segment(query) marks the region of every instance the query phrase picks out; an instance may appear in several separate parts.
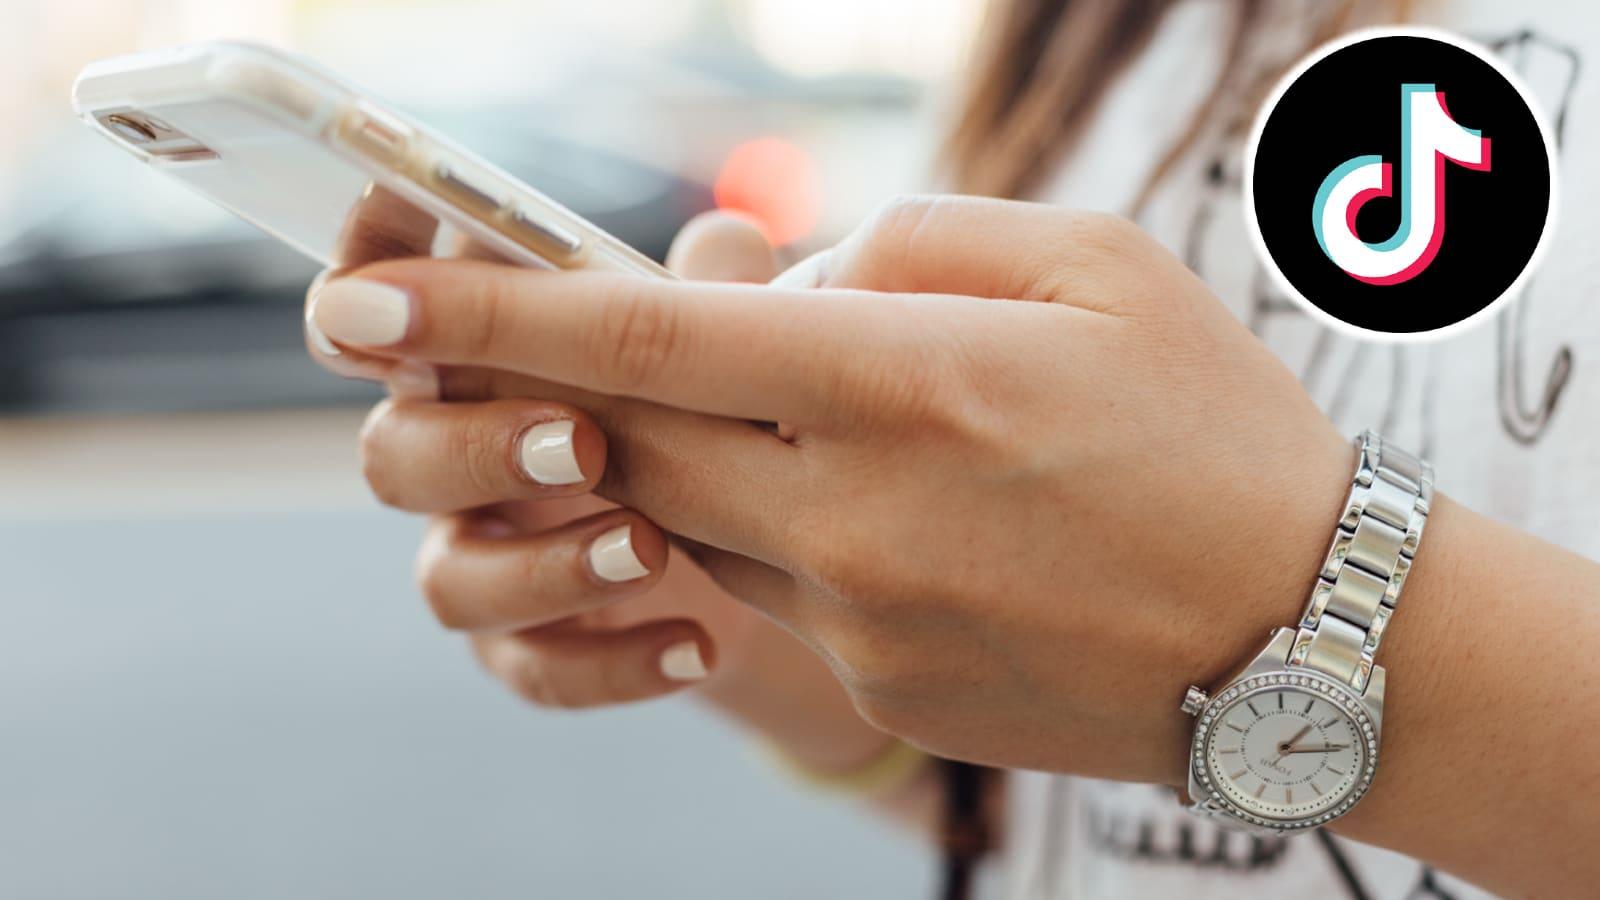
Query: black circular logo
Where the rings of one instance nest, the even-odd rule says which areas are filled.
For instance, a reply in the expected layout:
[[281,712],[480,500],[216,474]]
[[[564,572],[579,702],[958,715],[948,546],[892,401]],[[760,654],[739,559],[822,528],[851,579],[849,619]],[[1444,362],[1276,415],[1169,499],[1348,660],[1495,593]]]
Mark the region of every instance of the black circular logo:
[[1546,127],[1520,82],[1487,51],[1446,33],[1411,29],[1364,31],[1316,51],[1281,82],[1258,119],[1246,155],[1245,208],[1263,263],[1282,289],[1321,319],[1372,336],[1395,338],[1440,335],[1486,315],[1502,300],[1514,295],[1535,262],[1553,218],[1554,151]]

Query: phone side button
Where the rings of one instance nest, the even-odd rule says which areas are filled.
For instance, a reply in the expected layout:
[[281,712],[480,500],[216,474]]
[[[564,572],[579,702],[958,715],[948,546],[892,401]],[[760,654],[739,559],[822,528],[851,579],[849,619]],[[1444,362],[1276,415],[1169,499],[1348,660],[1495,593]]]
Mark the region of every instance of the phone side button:
[[438,186],[457,201],[465,206],[485,212],[492,212],[500,206],[500,201],[490,193],[467,179],[449,163],[440,162],[435,165],[434,173]]
[[335,136],[346,145],[362,155],[383,165],[395,165],[405,157],[411,130],[402,122],[393,119],[381,112],[364,104],[358,104],[352,111],[341,119],[335,128]]
[[513,209],[510,218],[510,223],[520,241],[542,255],[552,257],[551,261],[559,263],[577,255],[583,246],[579,236],[559,226],[536,221],[521,209]]

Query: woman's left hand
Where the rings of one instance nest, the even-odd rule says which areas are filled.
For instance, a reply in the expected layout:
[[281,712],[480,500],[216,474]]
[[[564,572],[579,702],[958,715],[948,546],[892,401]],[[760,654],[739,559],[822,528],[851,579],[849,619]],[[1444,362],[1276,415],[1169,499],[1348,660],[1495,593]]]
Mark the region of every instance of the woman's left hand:
[[[583,390],[650,401],[651,442],[608,433],[610,459],[598,492],[699,543],[702,564],[732,593],[786,625],[828,659],[869,720],[936,753],[989,763],[1177,785],[1182,781],[1189,723],[1176,709],[1187,683],[1210,684],[1299,615],[1348,484],[1353,454],[1290,374],[1183,266],[1132,225],[1110,217],[998,201],[943,197],[895,202],[844,243],[767,286],[680,283],[589,273],[544,273],[474,262],[380,262],[322,287],[315,321],[330,338],[380,356],[503,369]],[[493,453],[456,459],[450,448],[500,442],[509,461],[521,423],[484,403],[475,415],[421,418],[423,404],[407,404],[420,419],[368,451],[401,460],[415,479],[494,461]],[[792,425],[787,441],[756,421]]]

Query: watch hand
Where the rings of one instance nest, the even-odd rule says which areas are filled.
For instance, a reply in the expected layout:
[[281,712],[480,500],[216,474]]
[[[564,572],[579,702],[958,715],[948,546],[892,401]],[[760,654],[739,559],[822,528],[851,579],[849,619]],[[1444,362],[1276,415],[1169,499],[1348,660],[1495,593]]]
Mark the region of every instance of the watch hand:
[[1285,751],[1284,754],[1305,753],[1320,753],[1331,752],[1337,750],[1347,749],[1350,745],[1328,745],[1321,747],[1307,747],[1305,748],[1293,747]]
[[1272,761],[1275,763],[1279,761],[1283,755],[1292,751],[1298,741],[1306,735],[1310,730],[1312,725],[1308,722],[1303,728],[1287,741],[1283,742],[1278,745],[1278,756]]

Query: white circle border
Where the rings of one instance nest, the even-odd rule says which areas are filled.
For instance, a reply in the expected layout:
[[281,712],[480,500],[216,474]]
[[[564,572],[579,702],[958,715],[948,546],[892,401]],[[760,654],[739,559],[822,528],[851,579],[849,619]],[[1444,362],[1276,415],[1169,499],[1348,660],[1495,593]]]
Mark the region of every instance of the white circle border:
[[[1507,302],[1518,297],[1545,255],[1557,223],[1560,192],[1556,150],[1551,129],[1542,108],[1522,78],[1487,47],[1444,29],[1424,26],[1378,26],[1355,30],[1316,47],[1282,76],[1267,95],[1254,120],[1243,152],[1243,218],[1256,255],[1275,285],[1319,323],[1358,338],[1385,343],[1423,343],[1444,339],[1478,326],[1503,309]],[[1549,200],[1544,225],[1533,251],[1521,271],[1504,292],[1472,315],[1440,328],[1415,332],[1383,332],[1354,325],[1330,314],[1307,299],[1282,272],[1268,251],[1256,213],[1253,181],[1255,157],[1264,127],[1284,94],[1307,70],[1332,54],[1358,43],[1383,37],[1416,37],[1443,42],[1474,55],[1498,72],[1519,95],[1534,120],[1544,146],[1550,178]]]

